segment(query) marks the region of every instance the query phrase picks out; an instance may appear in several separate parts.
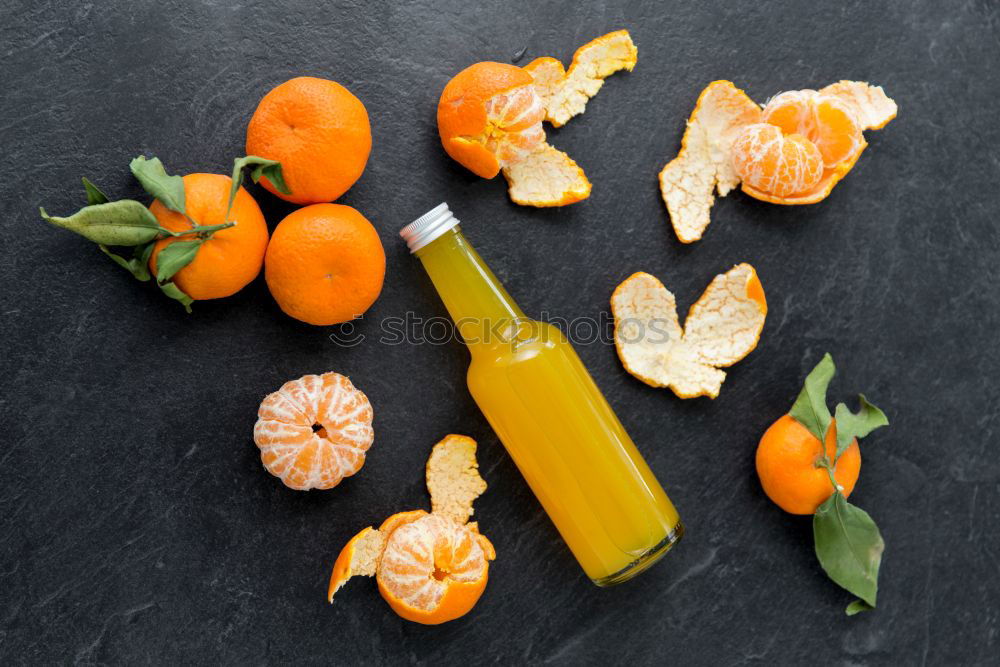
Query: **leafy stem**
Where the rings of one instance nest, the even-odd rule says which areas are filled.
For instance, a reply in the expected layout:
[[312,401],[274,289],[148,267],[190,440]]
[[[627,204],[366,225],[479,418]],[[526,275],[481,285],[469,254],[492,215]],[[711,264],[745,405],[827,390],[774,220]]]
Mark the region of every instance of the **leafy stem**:
[[[839,403],[832,415],[826,403],[827,388],[836,371],[832,358],[827,353],[806,378],[803,388],[789,412],[790,416],[808,430],[818,441],[820,452],[815,461],[815,467],[825,469],[834,491],[817,509],[812,520],[816,555],[823,569],[833,581],[859,598],[847,606],[844,613],[851,615],[873,609],[876,604],[879,568],[885,545],[877,525],[865,511],[849,503],[836,479],[835,470],[840,457],[857,439],[865,437],[877,428],[889,424],[885,414],[859,394],[860,409],[852,413],[844,403]],[[835,448],[832,456],[828,454],[827,435],[833,436]],[[836,431],[832,434],[828,433],[831,427]]]
[[210,238],[214,232],[232,227],[237,224],[234,220],[216,225],[211,225],[203,226],[195,223],[192,229],[179,231],[173,231],[162,227],[158,227],[159,231],[167,236],[178,237],[194,234],[198,235],[199,238],[204,239]]

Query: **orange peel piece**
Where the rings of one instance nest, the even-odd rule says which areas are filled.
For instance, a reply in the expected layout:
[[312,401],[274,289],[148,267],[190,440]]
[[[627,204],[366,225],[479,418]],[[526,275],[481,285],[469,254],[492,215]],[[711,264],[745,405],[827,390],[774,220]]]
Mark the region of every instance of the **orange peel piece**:
[[703,90],[689,119],[678,155],[663,168],[659,175],[660,190],[677,237],[682,243],[691,243],[700,239],[710,220],[710,210],[714,202],[714,192],[723,197],[741,182],[731,162],[731,147],[741,129],[748,125],[761,122],[761,108],[731,81],[719,80],[711,83]]
[[881,86],[873,86],[865,82],[843,80],[820,89],[820,93],[837,97],[852,107],[864,130],[878,130],[883,128],[896,117],[898,110],[897,103],[887,96]]
[[396,528],[416,520],[428,514],[423,510],[411,510],[393,514],[382,523],[378,529],[366,527],[349,540],[339,554],[334,566],[328,588],[328,601],[332,603],[334,595],[352,576],[374,576],[389,537]]
[[503,173],[508,182],[510,199],[518,204],[539,207],[554,207],[568,205],[585,199],[590,195],[592,187],[583,170],[565,153],[546,143],[539,149],[521,160],[504,166]]
[[573,117],[584,112],[588,101],[599,91],[607,77],[621,70],[631,71],[637,63],[637,49],[627,30],[618,30],[597,38],[579,48],[575,53],[567,71],[560,61],[551,57],[538,58],[524,67],[534,78],[536,90],[543,102],[546,114],[545,118],[555,127],[561,127]]
[[762,285],[753,267],[743,263],[715,277],[689,312],[683,327],[679,322],[674,295],[654,276],[643,272],[634,273],[616,288],[611,298],[611,306],[615,321],[615,344],[620,359],[629,373],[652,387],[669,387],[681,399],[701,396],[716,397],[727,374],[719,368],[731,366],[755,349],[766,317],[767,305]]
[[428,490],[431,496],[432,511],[412,510],[395,514],[386,519],[379,528],[366,527],[347,542],[335,562],[328,588],[328,600],[332,603],[334,596],[352,576],[376,576],[380,593],[398,615],[409,620],[427,624],[443,623],[467,613],[478,600],[487,583],[488,563],[496,558],[495,548],[480,532],[477,523],[466,523],[473,512],[472,504],[487,488],[484,480],[479,476],[475,440],[466,436],[450,434],[435,445],[427,462],[425,473]]
[[473,503],[487,488],[487,484],[479,474],[476,456],[476,441],[467,436],[451,434],[447,436],[434,447],[426,465],[426,483],[431,499],[432,513],[451,518],[464,525],[474,513]]

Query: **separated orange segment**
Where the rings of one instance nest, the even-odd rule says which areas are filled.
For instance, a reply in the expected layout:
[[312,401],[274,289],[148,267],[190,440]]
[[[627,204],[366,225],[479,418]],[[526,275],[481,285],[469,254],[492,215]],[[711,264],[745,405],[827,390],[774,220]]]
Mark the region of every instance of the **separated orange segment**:
[[[763,489],[769,498],[787,512],[802,515],[811,514],[833,494],[833,488],[827,470],[816,465],[823,453],[823,444],[801,424],[789,415],[783,415],[765,432],[759,444],[756,455],[756,467]],[[836,461],[834,476],[846,499],[853,490],[858,478],[861,462],[860,450],[855,438]],[[825,439],[826,454],[831,462],[836,458],[836,420],[832,420]]]
[[[253,198],[243,187],[239,188],[228,217],[226,213],[232,181],[230,177],[216,174],[195,173],[183,177],[186,210],[189,216],[202,226],[221,224],[230,221],[237,222],[235,226],[217,231],[200,246],[193,261],[178,271],[171,279],[182,291],[195,300],[215,299],[232,295],[244,287],[259,274],[268,242],[268,231],[262,212]],[[191,228],[191,224],[183,214],[170,210],[157,199],[148,207],[161,226],[172,231],[183,231]],[[167,246],[179,240],[191,241],[193,236],[179,238],[170,237],[157,241],[150,259],[150,269],[155,277],[158,255]]]

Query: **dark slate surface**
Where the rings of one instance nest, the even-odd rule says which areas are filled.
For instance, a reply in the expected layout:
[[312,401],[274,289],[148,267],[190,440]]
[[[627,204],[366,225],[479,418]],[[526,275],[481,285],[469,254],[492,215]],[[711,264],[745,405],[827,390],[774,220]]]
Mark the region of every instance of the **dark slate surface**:
[[[0,9],[0,183],[3,373],[0,486],[0,663],[156,663],[413,662],[926,664],[988,663],[1000,653],[1000,465],[995,450],[1000,429],[997,192],[1000,11],[994,2],[845,3],[611,2],[588,8],[574,1],[514,9],[506,3],[261,2],[12,2]],[[678,506],[690,532],[674,553],[633,583],[601,591],[585,579],[465,390],[466,353],[460,345],[387,346],[376,340],[384,316],[445,314],[421,269],[396,236],[397,228],[443,199],[464,219],[466,232],[527,312],[582,317],[605,311],[613,286],[636,269],[656,273],[676,292],[683,313],[713,275],[742,260],[757,266],[772,306],[760,347],[731,371],[718,400],[682,401],[630,378],[607,345],[580,346],[582,356]],[[333,344],[330,330],[296,323],[277,310],[261,278],[230,300],[198,305],[193,316],[121,272],[83,240],[40,223],[35,207],[71,212],[83,199],[79,176],[86,175],[117,197],[141,195],[126,166],[136,153],[156,154],[173,170],[227,172],[257,100],[276,83],[303,73],[337,79],[365,101],[374,126],[374,152],[362,180],[341,199],[373,220],[388,252],[385,292],[358,327],[370,340],[350,350]],[[789,209],[758,203],[738,192],[717,203],[704,241],[684,247],[674,237],[656,187],[656,173],[678,149],[684,122],[701,88],[716,78],[730,78],[756,98],[851,77],[884,85],[902,109],[827,202]],[[614,76],[583,115],[549,137],[583,164],[595,187],[588,202],[560,210],[534,211],[510,204],[502,181],[480,181],[443,155],[433,122],[437,96],[448,78],[473,61],[554,55],[566,61],[584,41],[622,26],[630,29],[641,53],[635,73]],[[887,543],[877,612],[844,618],[848,595],[826,579],[813,557],[809,519],[786,516],[764,497],[753,469],[754,446],[766,426],[788,408],[804,374],[827,350],[839,364],[838,401],[861,390],[889,412],[894,424],[863,443],[865,462],[854,500],[877,518]],[[337,550],[354,531],[395,511],[427,504],[421,473],[431,444],[449,430],[476,436],[488,489],[476,514],[499,551],[481,604],[468,617],[436,629],[410,624],[392,615],[368,580],[353,581],[333,608],[323,598]],[[331,492],[289,492],[262,470],[250,434],[259,400],[287,379],[328,369],[348,374],[370,396],[376,411],[376,442],[363,472]],[[293,208],[252,187],[272,226]]]

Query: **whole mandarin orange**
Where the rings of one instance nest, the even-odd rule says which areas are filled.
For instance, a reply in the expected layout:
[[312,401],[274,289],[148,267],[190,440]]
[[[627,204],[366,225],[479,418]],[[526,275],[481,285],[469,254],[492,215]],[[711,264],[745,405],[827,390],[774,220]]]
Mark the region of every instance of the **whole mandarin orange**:
[[264,96],[252,117],[247,129],[246,148],[247,154],[280,161],[285,182],[291,191],[288,195],[278,192],[266,177],[260,180],[264,187],[280,198],[299,204],[329,202],[338,198],[358,180],[364,171],[371,150],[372,138],[368,113],[363,103],[345,87],[333,81],[314,77],[297,77],[277,86]]
[[[268,242],[268,232],[264,216],[252,196],[240,186],[227,219],[226,212],[232,182],[230,177],[216,174],[194,173],[183,177],[186,211],[193,220],[204,226],[221,224],[228,221],[236,222],[235,226],[217,231],[201,245],[193,261],[181,269],[170,279],[183,291],[195,300],[215,299],[232,295],[252,281],[260,272]],[[170,210],[157,199],[149,208],[161,226],[172,231],[180,231],[192,228],[185,215]],[[157,241],[150,259],[150,268],[155,277],[158,255],[166,246],[179,240],[193,240],[193,236],[171,237]]]
[[368,220],[352,207],[334,204],[315,204],[294,211],[281,221],[275,229],[267,249],[265,261],[265,277],[271,293],[283,311],[291,317],[315,325],[331,325],[347,321],[363,314],[374,302],[381,291],[385,270],[385,254],[377,232]]
[[[815,465],[822,455],[822,444],[806,428],[787,413],[769,427],[761,439],[756,454],[756,468],[763,488],[768,497],[786,512],[803,515],[813,514],[816,510],[834,491],[827,469]],[[857,482],[861,463],[860,451],[855,438],[836,462],[834,476],[845,497],[849,496]],[[836,420],[832,420],[826,435],[826,454],[830,461],[834,460],[836,449]]]

